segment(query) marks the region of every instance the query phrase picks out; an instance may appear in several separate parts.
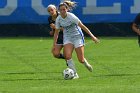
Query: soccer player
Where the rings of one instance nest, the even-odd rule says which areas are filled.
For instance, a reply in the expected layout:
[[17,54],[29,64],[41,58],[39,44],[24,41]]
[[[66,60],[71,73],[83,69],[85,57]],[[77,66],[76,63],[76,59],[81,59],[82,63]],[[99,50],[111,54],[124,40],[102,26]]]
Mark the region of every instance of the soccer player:
[[81,62],[91,73],[93,69],[91,65],[89,64],[84,55],[84,37],[83,33],[81,29],[82,29],[91,36],[92,40],[96,42],[94,43],[98,43],[99,41],[90,31],[79,19],[79,18],[72,13],[68,12],[69,11],[75,7],[77,3],[69,1],[67,3],[65,2],[60,4],[58,8],[59,8],[60,14],[57,18],[55,23],[56,25],[56,27],[54,37],[54,42],[53,47],[55,47],[57,40],[58,34],[60,30],[60,29],[62,26],[64,30],[63,31],[64,39],[63,37],[64,50],[65,58],[67,61],[68,67],[74,71],[75,75],[74,79],[79,78],[79,76],[78,75],[72,59],[72,54],[74,49],[75,49],[77,56],[77,57],[80,63]]
[[136,17],[132,25],[132,27],[133,31],[137,33],[138,35],[138,43],[140,48],[140,12]]
[[[50,4],[49,6],[48,4],[47,10],[50,15],[48,18],[48,20],[50,27],[52,30],[51,32],[50,30],[50,35],[54,35],[54,32],[56,28],[55,25],[55,21],[57,17],[59,14],[58,13],[55,5]],[[56,44],[52,50],[53,55],[55,58],[59,58],[64,59],[64,57],[62,53],[60,53],[63,47],[63,33],[62,29],[63,31],[62,27],[61,30],[60,30],[58,38]]]

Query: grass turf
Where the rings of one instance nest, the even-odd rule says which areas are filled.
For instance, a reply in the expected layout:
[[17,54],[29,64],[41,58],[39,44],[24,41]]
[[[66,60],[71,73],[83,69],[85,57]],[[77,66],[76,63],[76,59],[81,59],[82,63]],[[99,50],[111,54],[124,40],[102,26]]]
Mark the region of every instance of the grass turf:
[[96,45],[97,44],[92,43],[91,39],[86,38],[85,56],[89,62],[93,65],[94,69],[93,73],[88,72],[84,66],[78,62],[77,58],[75,53],[73,53],[73,58],[75,62],[77,69],[80,78],[76,80],[64,80],[62,76],[62,72],[66,67],[65,61],[61,59],[54,59],[51,53],[52,39],[53,38],[1,38],[0,40],[0,93],[139,93],[140,91],[140,48],[138,47],[136,38],[101,38],[101,43]]

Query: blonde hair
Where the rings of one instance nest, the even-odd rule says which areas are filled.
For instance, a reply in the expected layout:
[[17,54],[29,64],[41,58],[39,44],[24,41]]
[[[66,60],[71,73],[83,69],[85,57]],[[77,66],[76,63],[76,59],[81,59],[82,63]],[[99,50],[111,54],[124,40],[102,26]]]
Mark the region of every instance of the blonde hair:
[[65,0],[63,3],[60,3],[59,8],[62,6],[66,6],[66,8],[70,11],[74,9],[77,5],[77,2],[73,1],[74,2]]
[[49,6],[48,4],[47,10],[47,12],[49,8],[53,8],[53,9],[57,10],[56,6],[52,4],[50,4]]

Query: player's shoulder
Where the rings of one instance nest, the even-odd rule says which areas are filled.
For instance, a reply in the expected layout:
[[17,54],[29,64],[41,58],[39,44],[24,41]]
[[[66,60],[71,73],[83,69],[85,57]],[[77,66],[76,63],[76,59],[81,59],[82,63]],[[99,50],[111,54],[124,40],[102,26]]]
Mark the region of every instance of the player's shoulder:
[[61,16],[62,15],[58,15],[56,19],[56,20],[60,20]]
[[53,18],[50,16],[49,15],[48,20],[51,20]]
[[49,16],[48,19],[49,24],[53,23],[52,16]]
[[58,15],[56,19],[60,19],[61,17],[61,15]]
[[70,12],[67,12],[68,16],[74,16],[76,15]]

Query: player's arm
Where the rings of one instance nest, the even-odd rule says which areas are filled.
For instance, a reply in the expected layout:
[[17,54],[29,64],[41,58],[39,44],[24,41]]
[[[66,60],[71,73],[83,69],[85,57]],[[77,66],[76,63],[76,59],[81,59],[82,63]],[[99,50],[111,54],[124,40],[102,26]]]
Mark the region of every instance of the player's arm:
[[50,28],[55,29],[56,29],[55,24],[51,23],[50,26]]
[[90,35],[92,39],[93,40],[96,42],[94,43],[98,43],[99,41],[90,31],[81,21],[78,23],[79,28],[80,26],[82,30],[83,29],[86,33]]
[[71,20],[82,29],[88,34],[90,35],[93,41],[95,41],[95,43],[98,43],[99,41],[90,31],[79,19],[78,17],[71,13]]
[[59,33],[59,29],[55,29],[54,36],[54,41],[53,46],[55,46],[58,38]]
[[49,31],[49,33],[52,37],[54,35],[54,31],[55,25],[52,23],[51,18],[52,17],[48,17],[48,20],[51,31]]
[[58,19],[58,17],[55,22],[55,28],[54,37],[53,48],[55,46],[57,41],[60,29],[60,25]]
[[53,30],[50,31],[50,35],[53,36],[55,31],[55,26],[52,22],[50,25],[50,28]]
[[137,24],[133,23],[132,26],[132,30],[138,34],[139,36],[140,34],[140,28],[138,28]]
[[57,42],[59,31],[58,29],[55,29],[54,36],[54,40],[52,50],[53,52],[55,49],[55,47]]

